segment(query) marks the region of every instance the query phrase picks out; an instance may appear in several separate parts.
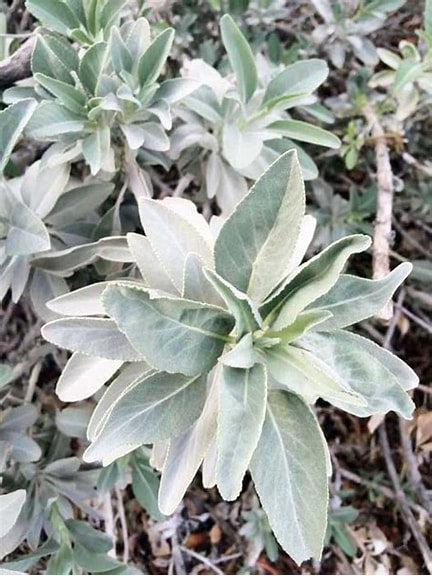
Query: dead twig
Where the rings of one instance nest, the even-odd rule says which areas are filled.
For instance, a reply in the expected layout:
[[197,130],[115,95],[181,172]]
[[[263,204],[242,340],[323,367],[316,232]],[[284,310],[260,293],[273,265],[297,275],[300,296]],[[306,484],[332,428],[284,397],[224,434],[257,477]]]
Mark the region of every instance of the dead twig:
[[391,452],[386,429],[385,422],[379,427],[379,437],[380,443],[386,464],[387,470],[394,487],[395,497],[399,503],[405,520],[410,529],[412,535],[415,540],[424,560],[428,572],[432,574],[432,553],[426,540],[419,528],[419,526],[408,504],[404,493],[402,489],[397,471],[391,455]]
[[211,573],[223,575],[225,574],[207,558],[204,556],[184,546],[180,545],[179,548],[182,551],[186,553],[192,557],[198,560],[207,566],[214,572]]
[[102,503],[103,505],[103,516],[105,524],[105,532],[110,539],[112,543],[112,547],[108,554],[108,555],[116,559],[116,542],[114,526],[114,517],[112,505],[111,494],[112,493],[108,492],[104,495]]
[[[384,131],[372,106],[366,105],[363,109],[363,113],[370,127],[374,141],[376,161],[377,177],[377,206],[373,238],[373,279],[381,279],[389,273],[390,269],[390,264],[389,257],[392,232],[393,190],[393,178],[388,147]],[[385,322],[389,322],[393,316],[392,302],[390,302],[378,313],[378,318]]]
[[120,522],[123,544],[123,563],[127,564],[129,557],[129,537],[128,532],[127,521],[123,503],[123,497],[120,489],[116,486],[115,491],[117,501],[117,505],[118,515]]
[[0,88],[5,88],[11,86],[17,81],[22,80],[31,76],[31,54],[32,54],[36,39],[36,35],[33,35],[25,41],[20,48],[9,57],[0,62]]

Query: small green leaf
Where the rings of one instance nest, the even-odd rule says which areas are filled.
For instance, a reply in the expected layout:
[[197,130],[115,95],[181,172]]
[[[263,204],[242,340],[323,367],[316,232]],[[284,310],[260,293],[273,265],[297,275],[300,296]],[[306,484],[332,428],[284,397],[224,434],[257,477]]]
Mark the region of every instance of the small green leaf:
[[281,135],[301,142],[305,142],[336,149],[340,148],[341,142],[337,136],[330,132],[306,122],[291,119],[289,120],[281,120],[274,122],[268,126],[269,129],[276,132]]
[[266,416],[261,436],[250,465],[252,478],[271,527],[277,539],[286,552],[299,564],[310,557],[319,558],[321,554],[327,525],[328,492],[326,466],[326,457],[318,424],[313,414],[304,402],[295,395],[281,391],[271,391],[269,395]]
[[221,308],[172,297],[154,297],[143,290],[118,284],[108,287],[104,293],[103,300],[106,311],[114,320],[136,349],[153,368],[167,372],[194,375],[208,371],[212,368],[222,351],[234,324],[233,318]]
[[256,364],[252,368],[242,369],[223,366],[219,394],[219,407],[218,420],[216,476],[218,489],[225,500],[233,500],[237,498],[241,490],[244,476],[260,437],[265,415],[267,391],[267,376],[265,367],[261,364]]
[[26,7],[42,24],[51,30],[58,32],[61,34],[65,34],[74,29],[80,27],[80,22],[75,14],[63,0],[26,0]]
[[[299,338],[314,327],[316,330],[323,330],[322,326],[332,317],[332,313],[326,310],[307,310],[299,314],[296,318],[294,322],[283,329],[275,332],[269,331],[266,335],[270,337],[279,338],[283,344],[287,344]],[[317,325],[320,328],[315,328]]]
[[154,83],[158,78],[169,54],[174,38],[175,33],[172,28],[168,28],[156,37],[139,59],[138,70],[138,76],[140,81],[141,87]]
[[0,174],[7,165],[10,156],[23,131],[30,119],[38,104],[33,100],[24,100],[11,105],[0,112]]
[[220,24],[222,41],[227,52],[230,63],[236,76],[239,91],[243,102],[247,103],[254,93],[257,87],[258,83],[257,73],[254,55],[246,39],[230,15],[226,14],[222,18]]
[[80,62],[79,69],[79,76],[81,81],[92,96],[96,95],[97,85],[107,63],[109,56],[108,46],[106,42],[99,42],[87,49]]
[[240,338],[247,333],[251,333],[262,327],[262,320],[258,311],[246,294],[238,290],[227,281],[215,272],[209,269],[204,269],[205,276],[223,299],[231,313],[234,317],[236,322],[236,329],[237,337]]
[[228,366],[234,368],[243,368],[245,369],[252,368],[256,363],[260,361],[260,357],[254,347],[253,336],[249,333],[243,336],[235,346],[225,353],[219,358],[219,362],[225,366]]
[[159,479],[154,470],[149,465],[144,458],[135,456],[132,466],[132,489],[135,497],[143,508],[156,520],[163,521],[166,517],[159,511],[158,502]]
[[328,75],[328,66],[324,60],[316,59],[300,61],[288,66],[273,79],[268,85],[264,97],[264,102],[268,107],[272,107],[280,103],[287,102],[291,99],[309,95],[315,90],[324,82]]
[[11,367],[5,364],[1,363],[0,366],[0,389],[7,385],[8,384],[14,379],[14,375],[13,371]]

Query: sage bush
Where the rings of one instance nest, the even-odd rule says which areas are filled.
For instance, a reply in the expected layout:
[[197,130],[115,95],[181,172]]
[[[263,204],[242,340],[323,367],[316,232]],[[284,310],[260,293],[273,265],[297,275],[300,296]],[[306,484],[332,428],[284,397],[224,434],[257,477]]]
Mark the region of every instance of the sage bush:
[[[99,502],[119,483],[130,485],[137,500],[156,521],[174,514],[199,470],[205,489],[217,488],[224,501],[237,500],[249,474],[275,539],[296,563],[321,558],[328,525],[330,453],[315,412],[321,400],[358,418],[394,412],[410,420],[415,406],[408,392],[419,384],[415,372],[393,353],[357,332],[355,325],[377,315],[412,271],[410,262],[402,262],[384,277],[374,280],[346,273],[350,257],[369,251],[372,239],[350,223],[336,239],[320,220],[326,182],[314,182],[318,203],[307,205],[304,181],[318,178],[317,145],[336,151],[342,143],[336,134],[320,126],[335,120],[316,92],[329,73],[327,62],[315,56],[276,64],[264,50],[258,53],[229,13],[220,18],[220,68],[199,57],[170,59],[176,31],[160,19],[152,20],[146,3],[121,0],[26,0],[27,9],[40,24],[32,50],[31,76],[3,90],[0,117],[0,299],[29,306],[45,342],[34,352],[39,371],[44,367],[55,384],[54,416],[31,403],[33,390],[18,404],[10,391],[28,368],[1,364],[0,467],[0,554],[5,570],[26,570],[47,557],[46,573],[138,573],[135,567],[112,556],[112,539],[83,518],[100,518]],[[401,46],[402,57],[371,45],[363,36],[380,26],[387,12],[400,6],[400,0],[348,26],[348,45],[337,39],[330,57],[340,68],[349,46],[367,65],[380,59],[392,69],[371,76],[371,86],[392,86],[398,120],[405,118],[397,81],[406,62],[416,61],[416,73],[402,82],[407,95],[430,89],[427,65],[408,43]],[[314,41],[339,33],[343,23],[325,2],[313,2],[326,22],[315,30]],[[40,153],[20,172],[13,166],[22,141],[40,145]],[[264,26],[286,15],[283,3],[274,2],[262,7]],[[350,203],[341,200],[344,214],[357,205],[365,220],[373,212],[350,189]],[[252,2],[245,23],[261,22],[261,3]],[[174,191],[161,175],[172,178],[181,182]],[[181,181],[193,182],[193,192],[185,194]]]

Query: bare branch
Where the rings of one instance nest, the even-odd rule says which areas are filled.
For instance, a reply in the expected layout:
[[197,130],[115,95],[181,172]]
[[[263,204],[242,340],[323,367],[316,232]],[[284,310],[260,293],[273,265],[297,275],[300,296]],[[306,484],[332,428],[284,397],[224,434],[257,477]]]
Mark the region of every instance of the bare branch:
[[[377,173],[377,186],[378,188],[376,218],[375,219],[373,241],[373,279],[381,279],[389,273],[390,269],[389,255],[392,232],[393,186],[393,176],[390,161],[389,151],[387,145],[384,131],[372,106],[368,105],[363,108],[363,113],[370,127],[375,143],[375,149]],[[378,318],[385,322],[389,322],[393,314],[393,307],[391,301],[378,313]]]
[[0,88],[5,88],[11,86],[17,81],[22,80],[31,76],[31,57],[36,39],[36,35],[33,35],[25,41],[20,48],[9,57],[2,61],[0,61]]

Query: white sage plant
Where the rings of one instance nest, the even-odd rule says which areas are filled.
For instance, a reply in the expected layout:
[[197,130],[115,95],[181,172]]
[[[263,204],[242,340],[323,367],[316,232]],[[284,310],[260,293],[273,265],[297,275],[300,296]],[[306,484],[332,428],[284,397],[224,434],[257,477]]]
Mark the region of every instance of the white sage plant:
[[234,74],[224,76],[201,59],[195,59],[184,64],[182,73],[185,79],[199,81],[201,86],[174,107],[178,121],[172,133],[170,155],[180,166],[197,173],[202,182],[202,187],[209,198],[216,198],[224,214],[228,215],[247,192],[249,179],[254,181],[282,152],[297,148],[305,179],[312,179],[318,175],[318,170],[311,158],[297,143],[304,142],[331,148],[337,148],[341,145],[337,136],[309,122],[292,118],[288,111],[294,108],[308,114],[310,119],[320,118],[331,119],[331,115],[322,107],[313,107],[317,99],[313,92],[327,79],[328,67],[325,61],[316,58],[297,62],[285,67],[270,66],[261,55],[254,55],[245,37],[229,15],[224,15],[221,20],[221,38]]
[[69,290],[65,278],[72,275],[75,270],[100,258],[113,262],[126,262],[128,257],[127,245],[123,237],[109,237],[94,240],[93,235],[97,231],[99,218],[98,209],[114,190],[114,184],[99,181],[90,177],[83,181],[70,176],[71,164],[52,162],[53,158],[48,154],[28,168],[23,176],[7,180],[0,177],[0,301],[10,289],[13,302],[18,302],[28,285],[33,308],[42,318],[47,319],[54,317],[44,305],[47,301]]
[[[168,28],[152,39],[149,22],[143,17],[136,20],[127,20],[120,26],[111,26],[109,36],[79,50],[67,38],[49,33],[39,34],[32,55],[32,67],[33,79],[30,85],[16,86],[4,92],[4,102],[15,103],[23,99],[37,100],[38,104],[25,128],[25,135],[30,138],[56,143],[56,153],[63,156],[64,161],[74,161],[82,157],[90,167],[93,176],[101,173],[113,176],[116,171],[124,171],[133,191],[139,188],[133,184],[138,178],[147,194],[151,194],[151,185],[142,174],[140,164],[145,163],[166,165],[165,154],[171,147],[167,132],[172,127],[171,106],[196,88],[198,83],[180,77],[159,82],[159,77],[167,59],[174,37],[174,29]],[[138,152],[141,159],[137,163]]]
[[248,470],[277,540],[296,562],[321,556],[327,525],[328,477],[332,471],[327,444],[312,408],[318,397],[360,418],[392,410],[409,419],[415,406],[406,391],[418,385],[414,372],[393,354],[347,328],[377,313],[412,269],[410,263],[402,263],[383,280],[370,280],[342,273],[350,256],[368,249],[371,240],[366,235],[353,235],[338,240],[309,260],[302,262],[314,231],[314,219],[305,214],[305,195],[300,165],[295,151],[289,151],[275,161],[242,199],[228,219],[215,218],[209,226],[190,201],[178,198],[142,199],[139,208],[145,235],[127,234],[129,248],[141,276],[92,284],[51,301],[50,308],[64,317],[46,324],[41,331],[46,340],[74,352],[57,383],[57,393],[64,402],[84,400],[107,385],[94,411],[87,431],[90,444],[83,455],[87,462],[102,461],[105,465],[143,445],[153,445],[151,464],[161,472],[158,506],[163,514],[172,514],[201,465],[204,487],[216,486],[225,500],[237,499]]

